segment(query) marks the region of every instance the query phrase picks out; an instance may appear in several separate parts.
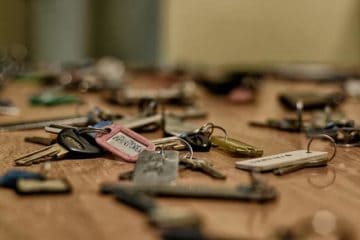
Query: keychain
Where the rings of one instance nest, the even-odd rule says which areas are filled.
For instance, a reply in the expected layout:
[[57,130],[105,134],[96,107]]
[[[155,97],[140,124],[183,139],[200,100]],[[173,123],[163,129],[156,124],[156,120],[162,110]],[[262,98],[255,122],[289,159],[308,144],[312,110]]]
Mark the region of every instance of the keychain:
[[[308,141],[307,150],[300,150],[289,152],[258,158],[242,161],[236,161],[236,168],[247,170],[260,172],[264,172],[273,171],[273,173],[277,175],[281,175],[296,171],[308,167],[317,167],[326,166],[328,162],[334,158],[336,154],[336,145],[334,139],[327,135],[323,134],[312,137],[309,142]],[[334,151],[331,157],[328,159],[328,152],[318,151],[310,151],[311,144],[315,138],[325,138],[331,142],[334,147]]]
[[118,124],[112,124],[104,129],[108,132],[106,133],[99,132],[96,137],[96,142],[102,147],[110,152],[126,161],[131,162],[135,162],[137,159],[139,154],[144,150],[153,151],[155,150],[155,145],[150,141],[144,137],[137,133],[133,131]]

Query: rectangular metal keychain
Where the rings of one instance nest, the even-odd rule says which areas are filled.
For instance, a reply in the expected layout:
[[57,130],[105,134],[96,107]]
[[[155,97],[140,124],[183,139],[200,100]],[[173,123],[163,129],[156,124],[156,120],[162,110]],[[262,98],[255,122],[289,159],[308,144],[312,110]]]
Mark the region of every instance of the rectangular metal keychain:
[[107,133],[101,133],[97,134],[96,138],[96,142],[105,149],[126,161],[133,162],[137,160],[140,153],[145,150],[151,151],[155,151],[155,145],[149,140],[137,133],[133,131],[118,124],[113,124],[105,128],[110,131]]
[[175,182],[178,174],[179,158],[179,152],[174,150],[164,150],[160,153],[145,150],[139,154],[138,162],[137,160],[136,164],[133,179],[136,184],[145,185],[167,185],[171,184]]

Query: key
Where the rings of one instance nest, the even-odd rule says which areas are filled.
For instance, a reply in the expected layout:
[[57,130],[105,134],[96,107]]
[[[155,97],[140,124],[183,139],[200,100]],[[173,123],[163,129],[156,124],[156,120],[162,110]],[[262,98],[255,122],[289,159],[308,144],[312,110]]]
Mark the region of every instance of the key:
[[21,166],[26,166],[41,162],[53,160],[62,158],[67,155],[71,155],[73,157],[90,157],[98,155],[103,151],[97,146],[90,143],[86,138],[82,136],[74,129],[65,129],[60,132],[57,138],[57,143],[54,144],[24,155],[14,160],[16,165]]
[[212,145],[232,155],[242,157],[246,156],[251,157],[258,157],[263,155],[263,150],[256,147],[240,141],[232,138],[227,137],[227,138],[220,136],[213,136],[212,135],[211,140]]
[[183,164],[188,168],[195,171],[200,171],[212,177],[212,178],[224,180],[226,179],[226,175],[225,175],[213,167],[211,163],[208,161],[204,159],[192,158],[193,159],[185,158],[181,158],[180,161],[181,164]]
[[301,169],[306,168],[323,167],[327,165],[328,161],[327,157],[326,159],[322,159],[318,160],[309,161],[293,165],[293,166],[284,167],[276,169],[272,172],[276,175],[283,175],[300,170]]
[[185,133],[178,136],[190,144],[193,150],[193,151],[200,152],[209,152],[212,144],[208,135],[202,132],[193,132],[191,133]]
[[178,85],[175,85],[169,88],[155,89],[144,89],[124,88],[118,91],[114,92],[110,99],[111,102],[122,105],[127,105],[136,104],[142,99],[146,98],[151,99],[155,99],[160,102],[174,103],[182,105],[191,105],[195,98],[196,87],[194,83],[190,81],[186,81]]
[[265,122],[261,122],[251,121],[249,123],[250,126],[256,127],[260,127],[271,128],[283,131],[294,132],[300,132],[307,128],[306,123],[304,123],[302,115],[303,115],[303,106],[302,102],[297,102],[296,107],[297,109],[296,118],[273,119],[270,119]]
[[162,228],[177,227],[198,227],[201,222],[201,218],[194,212],[190,210],[184,208],[164,207],[159,206],[152,198],[145,194],[141,192],[137,191],[132,191],[131,189],[127,189],[123,188],[125,189],[120,189],[114,194],[117,200],[146,214],[151,224]]
[[251,121],[249,123],[250,126],[254,127],[258,127],[271,128],[283,131],[292,132],[300,132],[301,130],[299,127],[299,122],[295,119],[279,119],[281,120],[274,119],[270,119],[265,122],[261,122]]
[[186,121],[182,121],[182,120],[173,116],[166,116],[163,120],[163,127],[162,125],[163,134],[165,137],[168,136],[179,136],[182,134],[187,133],[191,133],[198,129],[198,125],[193,124]]
[[56,139],[52,138],[42,137],[36,136],[32,136],[34,137],[25,137],[24,140],[25,141],[27,142],[39,144],[47,146],[51,145],[55,143],[56,143]]
[[17,122],[12,123],[0,124],[0,131],[12,131],[27,130],[43,128],[51,124],[69,125],[82,126],[92,125],[101,120],[106,120],[117,119],[121,117],[120,115],[114,115],[108,114],[100,109],[96,108],[90,111],[87,115],[83,116],[73,116],[58,118],[53,118],[33,121]]
[[106,183],[102,184],[100,189],[103,194],[116,194],[117,189],[123,190],[123,189],[131,191],[138,191],[158,196],[178,197],[193,198],[205,198],[229,200],[252,201],[262,203],[275,200],[278,194],[275,188],[263,182],[258,180],[251,175],[251,183],[247,185],[231,186],[197,185],[134,185],[115,183]]
[[[188,146],[183,142],[184,141],[190,145],[193,151],[200,152],[207,152],[209,151],[211,147],[211,143],[209,137],[204,134],[200,132],[196,133],[191,133],[183,134],[177,137],[166,137],[152,140],[153,143],[158,147],[160,147],[166,149],[181,150],[185,150]],[[182,139],[183,141],[179,141]]]
[[208,114],[208,112],[204,110],[197,107],[192,106],[185,108],[185,111],[181,112],[176,112],[168,113],[167,115],[170,117],[176,118],[182,121],[184,120],[191,119],[206,118]]
[[[105,128],[113,123],[121,125],[126,128],[135,130],[138,129],[154,124],[160,124],[162,118],[161,114],[157,114],[157,115],[147,117],[137,118],[138,117],[130,118],[124,118],[120,120],[116,120],[109,122],[109,123],[101,127]],[[76,127],[64,124],[48,124],[50,125],[44,127],[46,132],[58,134],[62,129],[66,128],[70,128],[79,129]]]
[[339,104],[345,100],[345,93],[335,92],[328,94],[324,94],[317,92],[311,92],[305,91],[303,92],[288,92],[279,94],[279,100],[283,105],[289,109],[297,109],[297,104],[299,101],[303,102],[303,109],[308,110],[321,109],[327,106],[335,107]]
[[135,129],[140,129],[150,125],[154,125],[154,124],[158,125],[160,124],[162,119],[162,115],[160,114],[156,114],[156,115],[144,117],[126,118],[120,120],[114,121],[115,124],[119,124],[127,128],[137,130]]

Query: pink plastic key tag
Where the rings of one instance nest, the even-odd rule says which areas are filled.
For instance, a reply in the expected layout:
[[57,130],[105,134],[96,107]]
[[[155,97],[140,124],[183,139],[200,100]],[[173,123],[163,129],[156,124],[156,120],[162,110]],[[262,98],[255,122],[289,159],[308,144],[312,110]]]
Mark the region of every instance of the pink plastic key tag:
[[112,125],[105,127],[111,130],[109,133],[103,134],[98,134],[96,137],[96,142],[105,149],[126,161],[134,162],[138,159],[138,155],[144,150],[153,151],[155,150],[155,145],[150,141],[144,137],[137,133],[133,131],[118,124],[112,124]]

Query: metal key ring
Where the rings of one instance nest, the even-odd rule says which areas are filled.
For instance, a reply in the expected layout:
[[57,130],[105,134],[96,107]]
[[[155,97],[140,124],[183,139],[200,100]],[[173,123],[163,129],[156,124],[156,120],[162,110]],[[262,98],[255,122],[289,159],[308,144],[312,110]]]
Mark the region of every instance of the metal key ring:
[[207,123],[202,126],[198,129],[195,131],[200,132],[207,132],[210,127],[209,136],[211,136],[214,130],[214,129],[218,129],[222,131],[224,133],[225,137],[225,141],[227,141],[228,135],[226,130],[222,127],[218,125],[215,125],[215,124],[210,122],[208,123]]
[[314,180],[312,180],[312,177],[317,177],[322,175],[323,174],[313,173],[312,172],[312,176],[307,176],[307,180],[310,185],[316,188],[321,189],[325,188],[331,185],[335,182],[337,174],[336,173],[335,169],[331,168],[330,169],[330,170],[333,174],[333,176],[328,183],[321,185],[317,183],[316,184]]
[[86,133],[100,133],[105,134],[110,133],[111,129],[109,128],[101,128],[89,127],[85,127],[87,128],[83,128],[79,130],[80,135],[81,134]]
[[318,134],[320,135],[316,135],[312,137],[309,141],[307,145],[307,153],[310,153],[311,152],[310,149],[311,144],[315,138],[324,138],[330,141],[332,144],[334,148],[333,154],[331,156],[328,161],[330,162],[335,156],[337,151],[337,148],[336,143],[334,139],[328,135],[324,134]]
[[[193,158],[193,150],[190,144],[185,140],[181,138],[176,136],[171,136],[173,137],[169,137],[165,138],[167,141],[176,140],[180,141],[186,145],[189,151],[190,155],[190,160],[194,159]],[[156,147],[159,148],[163,150],[162,144],[161,146]],[[165,139],[159,139],[162,141]],[[156,140],[152,142],[155,143],[156,141]],[[164,142],[158,142],[161,143],[166,143]]]

